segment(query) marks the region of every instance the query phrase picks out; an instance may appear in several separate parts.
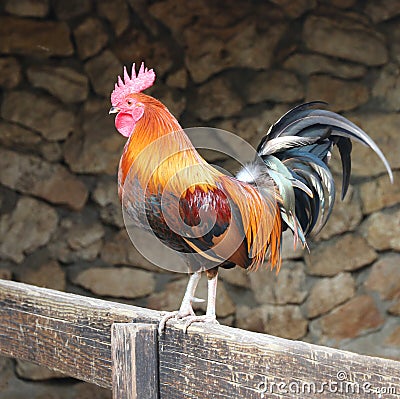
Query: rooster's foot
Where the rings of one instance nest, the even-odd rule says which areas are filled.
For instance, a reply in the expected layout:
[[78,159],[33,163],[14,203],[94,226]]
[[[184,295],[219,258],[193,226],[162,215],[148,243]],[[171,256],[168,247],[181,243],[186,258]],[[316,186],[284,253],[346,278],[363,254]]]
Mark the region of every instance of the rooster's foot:
[[205,301],[194,296],[196,288],[201,276],[201,272],[194,272],[190,277],[186,291],[179,310],[172,312],[167,312],[162,318],[159,324],[158,331],[160,335],[162,334],[165,329],[167,321],[171,319],[179,320],[187,318],[196,316],[193,310],[192,305],[193,302],[203,302]]
[[200,316],[195,315],[191,316],[187,316],[185,319],[185,323],[183,329],[184,333],[186,333],[189,326],[193,323],[199,322],[213,324],[220,324],[217,320],[215,315],[202,315]]
[[164,332],[166,325],[167,321],[171,319],[180,320],[188,317],[192,317],[196,316],[192,308],[190,306],[190,309],[168,312],[162,317],[158,327],[158,331],[160,335]]

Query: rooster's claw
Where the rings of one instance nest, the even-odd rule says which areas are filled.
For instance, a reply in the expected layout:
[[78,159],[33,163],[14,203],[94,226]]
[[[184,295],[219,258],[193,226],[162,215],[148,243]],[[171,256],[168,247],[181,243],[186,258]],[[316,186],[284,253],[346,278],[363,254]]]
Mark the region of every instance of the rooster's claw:
[[189,317],[195,317],[193,310],[192,311],[191,306],[189,310],[189,308],[185,311],[180,310],[178,311],[167,312],[161,319],[158,328],[159,336],[160,334],[161,336],[165,329],[167,321],[171,319],[180,320],[178,319],[183,319]]
[[200,315],[202,316],[193,315],[195,316],[190,316],[186,317],[185,323],[183,329],[184,333],[187,333],[187,330],[189,326],[193,323],[199,322],[206,323],[215,324],[219,324],[215,316],[205,315]]

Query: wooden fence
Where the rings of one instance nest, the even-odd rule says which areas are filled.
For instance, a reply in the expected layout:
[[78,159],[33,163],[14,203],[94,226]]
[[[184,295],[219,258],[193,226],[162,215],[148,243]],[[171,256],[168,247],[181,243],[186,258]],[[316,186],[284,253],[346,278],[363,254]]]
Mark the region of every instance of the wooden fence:
[[29,361],[64,373],[68,375],[112,390],[114,398],[138,399],[219,398],[239,399],[248,398],[400,398],[400,362],[386,359],[365,356],[334,349],[223,326],[192,325],[185,335],[179,322],[168,324],[167,331],[159,337],[156,327],[160,319],[160,312],[51,290],[13,282],[0,280],[0,354]]

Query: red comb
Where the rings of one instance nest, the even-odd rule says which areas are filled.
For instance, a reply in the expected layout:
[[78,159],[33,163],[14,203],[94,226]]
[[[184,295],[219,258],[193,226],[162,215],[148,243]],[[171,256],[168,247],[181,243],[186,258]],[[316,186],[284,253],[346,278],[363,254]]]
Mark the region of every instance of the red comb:
[[123,101],[126,96],[133,93],[138,93],[152,86],[154,82],[155,78],[155,74],[153,69],[144,68],[144,63],[142,62],[138,73],[136,76],[135,66],[135,62],[132,66],[131,78],[127,71],[126,67],[124,67],[124,80],[118,75],[118,83],[115,84],[115,87],[111,95],[111,100],[112,106],[116,106],[119,102]]

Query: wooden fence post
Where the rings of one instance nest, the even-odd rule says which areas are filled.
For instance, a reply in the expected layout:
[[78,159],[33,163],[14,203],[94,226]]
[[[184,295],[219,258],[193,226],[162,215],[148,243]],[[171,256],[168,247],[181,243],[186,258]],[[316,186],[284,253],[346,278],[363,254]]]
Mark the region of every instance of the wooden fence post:
[[157,326],[153,324],[131,323],[114,323],[112,326],[111,336],[112,374],[112,383],[113,399],[159,399],[158,348]]

